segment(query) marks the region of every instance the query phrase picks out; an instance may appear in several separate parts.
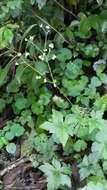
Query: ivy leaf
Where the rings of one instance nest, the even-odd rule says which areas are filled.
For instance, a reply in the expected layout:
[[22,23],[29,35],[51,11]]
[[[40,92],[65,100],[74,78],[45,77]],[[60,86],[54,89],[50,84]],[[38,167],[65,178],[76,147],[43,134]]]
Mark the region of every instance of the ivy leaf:
[[6,147],[7,152],[11,154],[14,154],[16,151],[16,145],[13,143],[9,143]]

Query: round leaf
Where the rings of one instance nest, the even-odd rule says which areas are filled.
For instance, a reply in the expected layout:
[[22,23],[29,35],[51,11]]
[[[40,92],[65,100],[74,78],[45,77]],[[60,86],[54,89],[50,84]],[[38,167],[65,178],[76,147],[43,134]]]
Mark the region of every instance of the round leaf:
[[11,154],[14,154],[16,151],[16,145],[13,143],[9,143],[6,147],[7,152]]

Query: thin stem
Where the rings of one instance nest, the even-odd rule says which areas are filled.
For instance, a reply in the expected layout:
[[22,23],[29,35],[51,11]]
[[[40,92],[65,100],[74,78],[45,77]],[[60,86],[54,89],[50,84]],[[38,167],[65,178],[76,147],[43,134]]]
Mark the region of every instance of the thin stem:
[[70,14],[77,19],[79,18],[71,11],[66,8],[56,0],[53,0],[59,7]]
[[46,24],[58,34],[59,34],[59,35],[63,40],[69,44],[70,42],[64,38],[64,36],[56,29],[45,20],[41,17],[36,14],[35,15],[36,17],[44,23]]

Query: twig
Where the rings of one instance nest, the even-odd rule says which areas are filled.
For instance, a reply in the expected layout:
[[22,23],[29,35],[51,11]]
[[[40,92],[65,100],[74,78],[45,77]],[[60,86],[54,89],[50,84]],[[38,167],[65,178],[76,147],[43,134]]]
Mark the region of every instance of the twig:
[[15,168],[21,164],[26,162],[30,160],[27,158],[22,158],[17,160],[16,161],[9,165],[0,172],[0,177],[2,177],[3,176],[11,170]]
[[53,0],[59,7],[67,12],[77,19],[79,18],[71,11],[66,8],[56,0]]

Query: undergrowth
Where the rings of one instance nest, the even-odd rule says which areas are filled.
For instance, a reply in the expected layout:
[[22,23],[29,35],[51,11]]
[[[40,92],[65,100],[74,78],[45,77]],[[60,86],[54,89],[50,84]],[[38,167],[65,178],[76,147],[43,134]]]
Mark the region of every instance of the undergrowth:
[[[53,1],[33,0],[29,1],[21,0],[15,1],[8,0],[0,2],[0,96],[0,114],[3,121],[0,127],[0,153],[5,150],[12,158],[17,150],[17,141],[21,147],[21,158],[28,157],[32,163],[32,167],[41,170],[46,178],[47,186],[47,190],[62,189],[69,187],[82,190],[107,190],[107,128],[107,37],[107,2],[99,0],[95,1],[87,1],[87,5],[77,1],[69,1],[69,9],[64,7],[64,1]],[[67,19],[65,13],[68,11],[69,18],[72,14],[72,18],[68,26],[65,24]],[[73,168],[75,162],[78,174],[76,177]],[[7,116],[7,109],[10,110]],[[74,186],[74,181],[78,182]],[[73,8],[77,11],[72,12]],[[76,9],[79,3],[79,9]]]

